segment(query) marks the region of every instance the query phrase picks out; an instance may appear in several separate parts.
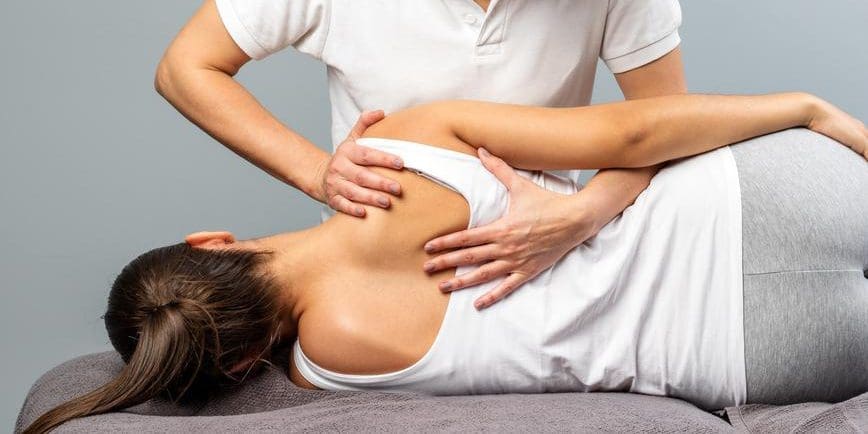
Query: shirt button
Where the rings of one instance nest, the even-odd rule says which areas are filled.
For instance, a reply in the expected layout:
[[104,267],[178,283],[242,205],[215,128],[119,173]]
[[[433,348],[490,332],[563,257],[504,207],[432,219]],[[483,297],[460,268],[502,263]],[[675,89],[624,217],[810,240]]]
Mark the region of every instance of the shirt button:
[[464,18],[464,22],[468,24],[476,24],[478,20],[474,15],[470,14],[466,14],[463,18]]

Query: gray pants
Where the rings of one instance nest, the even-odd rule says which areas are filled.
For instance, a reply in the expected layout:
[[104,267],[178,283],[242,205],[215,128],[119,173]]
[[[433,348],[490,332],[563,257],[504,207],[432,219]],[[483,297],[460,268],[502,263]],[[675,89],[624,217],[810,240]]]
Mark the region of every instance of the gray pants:
[[824,136],[802,129],[795,129],[757,138],[732,146],[739,173],[743,212],[744,329],[748,403],[785,404],[812,401],[838,402],[868,391],[868,234],[868,162],[852,151]]

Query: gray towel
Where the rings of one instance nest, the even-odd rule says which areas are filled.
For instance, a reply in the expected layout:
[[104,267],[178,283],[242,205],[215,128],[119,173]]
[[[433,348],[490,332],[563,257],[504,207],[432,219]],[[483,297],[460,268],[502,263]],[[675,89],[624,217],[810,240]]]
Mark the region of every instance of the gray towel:
[[753,404],[727,408],[727,414],[733,426],[740,431],[754,433],[787,432],[860,433],[868,432],[868,392],[836,404],[815,402],[781,406],[776,406],[757,404]]
[[[157,399],[122,411],[70,421],[56,432],[213,432],[360,431],[405,432],[409,431],[586,432],[674,432],[732,432],[733,428],[724,420],[681,400],[633,394],[611,393],[581,393],[434,397],[410,393],[345,392],[302,390],[290,382],[280,367],[269,369],[204,404],[196,406],[179,406]],[[16,423],[16,433],[20,431],[39,415],[61,402],[86,392],[106,382],[121,369],[123,363],[114,351],[80,357],[64,363],[44,374],[31,388]],[[800,412],[786,411],[787,407],[765,407],[749,406],[727,409],[730,416],[739,415],[738,427],[744,430],[765,430],[766,421],[774,419],[773,431],[791,431],[791,427],[822,431],[840,426],[866,430],[868,393],[861,398],[842,403]],[[817,416],[832,409],[844,412],[848,425],[832,425],[833,419]],[[775,411],[791,415],[777,418],[772,415]],[[820,421],[820,425],[805,425],[806,420]]]

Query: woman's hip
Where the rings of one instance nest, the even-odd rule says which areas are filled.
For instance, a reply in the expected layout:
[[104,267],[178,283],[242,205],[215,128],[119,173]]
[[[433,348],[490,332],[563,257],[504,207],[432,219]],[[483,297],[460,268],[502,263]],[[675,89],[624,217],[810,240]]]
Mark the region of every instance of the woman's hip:
[[838,401],[868,390],[868,253],[868,166],[862,158],[843,146],[821,135],[805,130],[789,130],[731,146],[739,174],[742,205],[745,359],[749,402],[786,403],[817,400]]

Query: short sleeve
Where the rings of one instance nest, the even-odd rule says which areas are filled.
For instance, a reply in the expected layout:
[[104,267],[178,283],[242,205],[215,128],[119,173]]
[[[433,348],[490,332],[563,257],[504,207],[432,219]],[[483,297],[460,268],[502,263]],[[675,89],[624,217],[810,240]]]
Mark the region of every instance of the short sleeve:
[[620,73],[640,67],[661,57],[677,47],[681,42],[678,30],[681,24],[681,10],[678,0],[610,0],[601,52],[601,57],[613,73]]
[[224,26],[237,45],[250,57],[258,60],[291,45],[300,51],[317,58],[321,58],[329,28],[331,0],[216,0],[217,9]]

